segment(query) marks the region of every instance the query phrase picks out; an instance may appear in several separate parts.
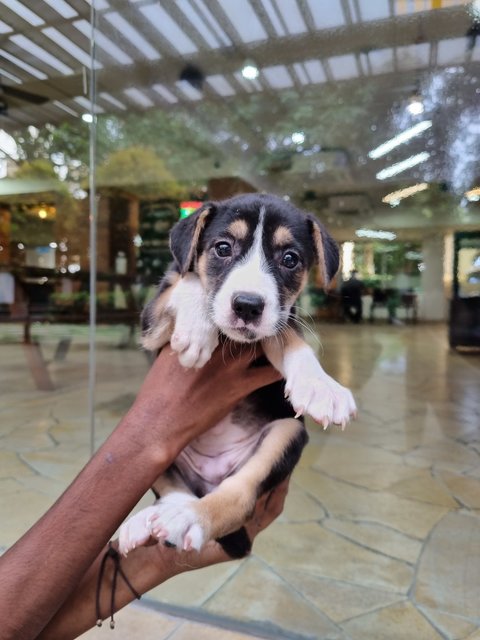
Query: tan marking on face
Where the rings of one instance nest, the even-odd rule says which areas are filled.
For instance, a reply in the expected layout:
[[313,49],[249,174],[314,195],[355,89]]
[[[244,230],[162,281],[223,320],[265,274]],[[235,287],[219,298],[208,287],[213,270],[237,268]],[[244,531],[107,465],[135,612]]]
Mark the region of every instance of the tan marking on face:
[[293,237],[290,231],[287,227],[283,226],[279,226],[275,231],[273,237],[273,241],[274,245],[278,246],[282,246],[287,245],[293,241]]
[[186,262],[185,261],[186,266],[182,273],[183,276],[187,272],[195,256],[196,250],[201,233],[205,225],[207,216],[210,214],[211,210],[207,206],[207,208],[200,212],[199,216],[197,220],[192,240]]
[[203,252],[198,259],[196,266],[196,271],[205,289],[208,281],[207,276],[207,255]]
[[300,285],[297,291],[292,294],[286,301],[286,306],[288,307],[292,307],[301,292],[305,287],[308,281],[308,272],[304,271],[301,281]]
[[228,226],[227,231],[235,238],[239,240],[245,239],[248,233],[248,226],[245,220],[240,219],[234,221]]

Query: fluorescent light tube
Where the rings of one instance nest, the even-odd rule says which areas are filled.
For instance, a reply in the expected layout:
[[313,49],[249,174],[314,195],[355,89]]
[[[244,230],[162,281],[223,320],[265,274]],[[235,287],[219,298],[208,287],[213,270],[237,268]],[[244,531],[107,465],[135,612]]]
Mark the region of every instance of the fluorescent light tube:
[[376,174],[376,179],[383,180],[398,174],[427,160],[431,155],[427,152],[423,152],[416,155],[410,157],[404,160],[382,170]]
[[432,126],[432,120],[425,120],[420,122],[377,147],[368,153],[368,156],[373,159],[376,159],[385,155],[391,150],[417,136]]

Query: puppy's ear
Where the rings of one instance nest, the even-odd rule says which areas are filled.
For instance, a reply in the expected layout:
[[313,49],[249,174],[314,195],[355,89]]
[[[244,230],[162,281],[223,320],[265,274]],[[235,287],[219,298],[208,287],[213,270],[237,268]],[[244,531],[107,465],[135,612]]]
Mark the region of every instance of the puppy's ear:
[[206,224],[208,217],[212,215],[215,207],[210,203],[206,203],[189,216],[179,221],[173,228],[170,234],[170,248],[173,256],[182,276],[192,269],[196,255],[198,243],[202,232]]
[[326,289],[337,272],[339,268],[340,261],[338,245],[326,230],[324,226],[313,216],[309,215],[308,218],[316,258],[319,268],[322,286]]

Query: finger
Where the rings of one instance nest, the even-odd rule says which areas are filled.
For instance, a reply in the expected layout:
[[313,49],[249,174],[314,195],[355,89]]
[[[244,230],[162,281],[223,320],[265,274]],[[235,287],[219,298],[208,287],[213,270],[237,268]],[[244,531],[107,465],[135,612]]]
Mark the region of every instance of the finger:
[[257,532],[262,530],[268,526],[282,513],[289,486],[290,477],[288,477],[270,492],[258,500],[255,511],[254,517],[257,527]]
[[289,476],[269,493],[265,505],[265,511],[269,512],[273,515],[273,519],[279,515],[283,510],[286,497],[288,493],[289,486],[290,476]]
[[270,503],[274,499],[277,501],[282,499],[285,500],[287,493],[288,495],[289,483],[291,478],[291,474],[280,483],[268,494],[266,504],[267,509]]

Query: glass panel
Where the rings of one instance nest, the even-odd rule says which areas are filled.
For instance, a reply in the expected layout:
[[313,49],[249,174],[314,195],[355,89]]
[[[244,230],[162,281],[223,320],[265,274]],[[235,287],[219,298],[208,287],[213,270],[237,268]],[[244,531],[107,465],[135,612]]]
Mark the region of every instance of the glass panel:
[[467,234],[459,234],[456,243],[456,262],[455,285],[457,289],[459,297],[469,298],[472,297],[480,297],[480,234],[469,233]]
[[[330,294],[324,294],[314,273],[300,307],[318,322],[343,322],[342,283],[355,267],[362,282],[363,319],[376,324],[367,338],[368,345],[386,321],[400,325],[445,312],[444,284],[452,274],[444,270],[442,247],[452,228],[466,228],[476,222],[478,202],[463,195],[476,187],[478,154],[476,105],[480,88],[474,55],[465,36],[469,13],[462,3],[434,10],[428,2],[420,15],[417,2],[331,2],[327,13],[320,2],[279,2],[205,3],[200,0],[173,5],[139,2],[117,9],[124,22],[99,13],[99,27],[112,39],[134,59],[134,65],[120,74],[114,64],[98,75],[98,167],[100,273],[126,271],[124,280],[132,289],[137,312],[151,295],[169,260],[167,232],[189,204],[251,191],[270,191],[317,215],[342,245],[343,267]],[[319,451],[324,445],[336,460],[343,442],[330,440],[330,447],[310,422],[313,445],[292,489],[292,499],[280,524],[266,532],[255,556],[237,568],[219,568],[204,578],[186,574],[152,591],[149,598],[249,622],[269,623],[296,633],[327,634],[331,628],[322,615],[332,609],[311,595],[327,583],[343,595],[344,576],[333,562],[344,542],[352,552],[364,533],[375,550],[386,550],[347,514],[347,525],[335,498],[327,498],[337,516],[332,528],[345,534],[337,538],[329,527],[311,523],[323,517],[320,486],[338,486],[322,472],[347,479],[359,492],[359,510],[369,521],[371,514],[365,491],[380,489],[367,473],[332,468]],[[131,400],[148,364],[133,342],[123,351],[99,352],[99,368],[109,367],[109,386],[98,385],[99,423],[112,425]],[[339,374],[342,382],[363,389],[363,382],[354,373],[355,347],[349,341],[348,357],[339,365],[333,354],[325,356],[331,371]],[[396,355],[382,355],[383,366],[399,375],[414,365],[401,348]],[[154,64],[121,26],[126,22],[159,53]],[[286,596],[305,617],[296,623],[290,607],[268,606],[270,595],[277,604]],[[248,594],[251,584],[264,584],[265,594],[259,607]],[[358,578],[352,580],[345,600],[369,588]],[[317,552],[320,538],[328,545],[324,556]],[[399,551],[390,551],[394,563],[399,561]],[[373,580],[381,593],[385,586],[381,580]],[[299,537],[292,550],[291,534]],[[397,528],[388,517],[386,527]]]
[[80,16],[89,24],[90,7],[77,2],[78,10],[66,2],[55,3],[55,13],[45,2],[40,6],[13,1],[2,3],[2,17],[9,28],[2,29],[1,43],[2,57],[0,100],[0,380],[2,417],[0,431],[0,551],[8,547],[38,518],[63,491],[90,457],[90,433],[88,403],[89,361],[89,210],[88,189],[89,167],[89,124],[81,119],[82,109],[73,100],[75,93],[62,90],[63,82],[70,82],[79,93],[90,63],[89,48],[72,39],[68,19]]
[[458,259],[459,261],[459,270],[458,274],[459,280],[459,295],[463,297],[480,296],[480,256],[479,247],[475,248],[460,248]]
[[[362,410],[358,423],[345,432],[321,429],[307,418],[311,442],[294,476],[285,512],[262,536],[249,559],[180,577],[153,590],[146,599],[192,609],[298,637],[379,636],[392,620],[434,636],[446,624],[452,637],[464,637],[478,626],[478,602],[466,603],[468,561],[455,598],[441,602],[451,587],[432,590],[441,580],[433,568],[452,554],[433,554],[430,542],[443,531],[452,540],[447,518],[459,516],[457,507],[476,509],[475,469],[477,464],[478,386],[473,365],[450,357],[445,344],[446,297],[452,289],[469,302],[480,294],[479,247],[467,238],[452,252],[453,233],[479,229],[480,165],[478,4],[453,0],[241,0],[228,2],[135,0],[124,2],[68,0],[38,2],[1,0],[0,45],[2,86],[0,94],[0,382],[3,393],[0,460],[0,521],[12,523],[1,533],[0,548],[8,547],[50,504],[90,456],[89,404],[96,415],[95,447],[105,439],[130,406],[149,366],[150,356],[139,348],[141,308],[153,295],[170,259],[168,239],[172,226],[203,203],[247,192],[271,192],[318,217],[341,247],[342,265],[328,292],[314,269],[299,305],[299,318],[313,327],[306,333],[328,372],[354,391]],[[94,86],[89,71],[92,3],[96,10]],[[356,303],[344,301],[353,270]],[[96,213],[96,248],[91,247],[89,220]],[[478,335],[477,308],[466,318]],[[97,324],[88,331],[93,294]],[[358,327],[347,324],[354,305],[353,320],[371,320]],[[435,329],[421,320],[443,322]]]

